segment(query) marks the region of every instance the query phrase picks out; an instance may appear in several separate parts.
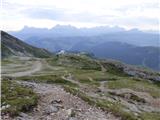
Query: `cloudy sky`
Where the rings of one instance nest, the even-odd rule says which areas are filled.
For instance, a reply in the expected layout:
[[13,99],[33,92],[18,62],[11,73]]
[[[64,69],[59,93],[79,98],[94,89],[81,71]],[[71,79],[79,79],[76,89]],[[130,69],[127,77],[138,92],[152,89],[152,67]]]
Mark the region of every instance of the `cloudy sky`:
[[1,0],[1,14],[0,19],[1,29],[6,30],[21,30],[24,26],[44,28],[51,28],[57,24],[65,25],[69,24],[73,25],[77,27],[84,27],[105,26],[105,25],[112,26],[119,26],[123,27],[127,29],[136,28],[143,30],[158,30],[159,21],[158,18],[160,12],[159,9],[159,5],[158,0]]

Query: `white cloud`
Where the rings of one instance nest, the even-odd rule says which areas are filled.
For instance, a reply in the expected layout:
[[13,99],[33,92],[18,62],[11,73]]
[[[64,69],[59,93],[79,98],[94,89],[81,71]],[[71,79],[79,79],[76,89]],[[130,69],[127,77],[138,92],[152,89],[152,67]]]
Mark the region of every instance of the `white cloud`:
[[123,26],[126,28],[132,28],[136,27],[142,29],[151,29],[158,30],[158,17],[159,15],[158,0],[102,0],[2,0],[2,6],[1,13],[2,13],[0,21],[3,26],[3,30],[16,30],[20,29],[25,25],[36,27],[45,27],[49,28],[54,26],[56,24],[71,24],[79,27],[82,26],[90,27],[98,25],[114,25]]

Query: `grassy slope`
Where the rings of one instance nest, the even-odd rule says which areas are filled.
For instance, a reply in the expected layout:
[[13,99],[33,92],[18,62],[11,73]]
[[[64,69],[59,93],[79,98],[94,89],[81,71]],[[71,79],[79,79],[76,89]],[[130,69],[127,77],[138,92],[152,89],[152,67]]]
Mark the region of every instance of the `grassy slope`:
[[101,68],[97,62],[92,59],[91,59],[86,56],[70,55],[58,55],[52,59],[48,59],[48,62],[52,65],[57,65],[61,66],[70,67],[81,69],[88,70],[101,70]]
[[76,84],[72,83],[69,81],[63,79],[59,76],[55,75],[42,75],[38,76],[27,76],[16,78],[19,80],[30,81],[35,82],[39,82],[51,84],[56,84],[63,85],[66,84],[64,85],[74,86],[78,86]]

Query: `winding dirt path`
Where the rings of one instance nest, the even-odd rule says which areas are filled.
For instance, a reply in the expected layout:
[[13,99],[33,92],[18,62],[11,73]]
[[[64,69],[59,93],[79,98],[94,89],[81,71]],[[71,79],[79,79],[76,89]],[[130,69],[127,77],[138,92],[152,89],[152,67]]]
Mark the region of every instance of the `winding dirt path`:
[[70,73],[66,76],[62,76],[62,79],[64,79],[71,82],[76,84],[80,86],[81,87],[83,87],[83,85],[79,82],[78,81],[73,79],[73,77],[71,73]]
[[106,72],[107,71],[105,67],[102,65],[100,61],[95,61],[100,65],[101,69],[102,72]]
[[5,76],[18,77],[27,76],[32,74],[36,72],[41,70],[42,66],[42,65],[41,61],[36,61],[32,64],[34,65],[30,68],[30,70],[19,72],[7,74],[3,74],[3,76]]

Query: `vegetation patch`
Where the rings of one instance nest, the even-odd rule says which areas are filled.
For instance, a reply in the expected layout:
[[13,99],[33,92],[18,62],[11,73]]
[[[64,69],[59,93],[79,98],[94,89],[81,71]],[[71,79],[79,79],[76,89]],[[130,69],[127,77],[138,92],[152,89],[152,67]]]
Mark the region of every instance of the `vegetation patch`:
[[58,75],[41,75],[37,76],[30,76],[20,77],[16,79],[27,81],[38,82],[53,84],[67,85],[72,86],[78,86],[78,85],[69,81],[63,79]]
[[109,81],[106,83],[106,87],[107,87],[111,89],[115,89],[128,88],[136,91],[143,92],[147,92],[152,96],[156,98],[160,97],[160,87],[146,80],[138,80],[134,78],[124,77],[120,79],[115,81]]
[[92,70],[88,71],[83,71],[77,70],[72,72],[77,79],[82,80],[80,79],[84,80],[85,78],[85,80],[89,78],[92,78],[92,80],[97,82],[104,81],[109,81],[112,80],[110,81],[114,80],[112,81],[119,79],[119,77],[115,75],[107,73],[103,73],[102,71],[92,71],[94,70],[90,71]]
[[1,62],[2,66],[3,65],[11,64],[13,62],[11,60],[7,59],[2,59]]
[[24,112],[28,111],[34,107],[32,106],[35,106],[37,102],[38,98],[38,97],[32,90],[32,89],[24,87],[23,87],[15,82],[13,81],[11,81],[4,79],[2,81],[2,92],[1,101],[2,99],[1,103],[2,113],[9,113],[11,117],[12,116],[18,115],[19,112]]
[[115,75],[122,76],[128,76],[123,70],[123,68],[121,67],[116,66],[116,63],[108,62],[102,62],[101,64],[106,68],[107,72]]
[[142,120],[160,120],[160,113],[156,112],[158,113],[154,112],[144,112],[146,113],[142,113],[140,116]]
[[87,78],[83,79],[78,79],[79,82],[82,83],[90,85],[94,85],[92,86],[96,85],[94,86],[100,86],[100,83],[96,81],[92,80],[92,78],[90,79],[91,78]]
[[123,108],[125,107],[123,106],[118,102],[113,102],[105,100],[99,100],[101,99],[97,100],[96,105],[102,109],[108,111],[112,112],[113,114],[122,118],[122,120],[137,120],[137,118],[133,113],[125,111]]
[[132,101],[132,100],[137,102],[146,103],[145,99],[144,98],[140,98],[140,97],[132,93],[122,93],[118,94],[115,92],[108,91],[110,92],[107,92],[111,95],[118,96],[124,98],[126,98]]
[[62,66],[77,68],[87,70],[101,70],[101,68],[99,64],[94,60],[88,57],[84,56],[73,55],[73,54],[71,55],[68,54],[64,55],[58,55],[55,57],[51,59],[48,59],[48,62],[52,65],[64,65]]

